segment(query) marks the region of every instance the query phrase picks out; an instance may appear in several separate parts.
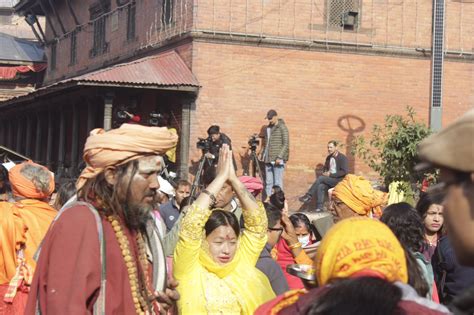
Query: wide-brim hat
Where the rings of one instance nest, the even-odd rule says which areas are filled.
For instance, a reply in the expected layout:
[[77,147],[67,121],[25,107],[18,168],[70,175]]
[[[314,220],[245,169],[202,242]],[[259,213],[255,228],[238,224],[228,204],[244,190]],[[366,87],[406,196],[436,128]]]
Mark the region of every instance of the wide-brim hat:
[[454,122],[439,132],[432,135],[421,142],[418,147],[418,154],[422,162],[415,167],[415,170],[421,171],[431,167],[443,167],[464,172],[474,172],[474,109],[471,109]]

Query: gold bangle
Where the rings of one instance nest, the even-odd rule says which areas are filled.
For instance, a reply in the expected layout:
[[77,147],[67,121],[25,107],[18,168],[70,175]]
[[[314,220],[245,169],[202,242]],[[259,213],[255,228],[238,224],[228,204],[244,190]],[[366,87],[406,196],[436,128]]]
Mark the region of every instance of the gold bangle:
[[302,247],[302,244],[299,242],[297,242],[291,245],[289,245],[290,250],[291,249],[300,248]]

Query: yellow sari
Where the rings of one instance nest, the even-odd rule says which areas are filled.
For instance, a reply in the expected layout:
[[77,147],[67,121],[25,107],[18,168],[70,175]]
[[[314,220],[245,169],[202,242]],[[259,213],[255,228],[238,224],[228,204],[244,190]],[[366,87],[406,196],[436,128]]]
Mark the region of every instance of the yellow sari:
[[225,265],[219,265],[210,257],[205,249],[204,226],[212,211],[208,209],[202,209],[192,205],[183,220],[178,243],[174,253],[174,276],[179,282],[178,290],[180,297],[178,304],[179,314],[252,314],[258,306],[275,297],[268,279],[263,273],[256,269],[255,265],[261,252],[267,241],[267,220],[264,208],[260,203],[259,208],[252,211],[243,210],[245,228],[239,239],[239,245],[233,260]]

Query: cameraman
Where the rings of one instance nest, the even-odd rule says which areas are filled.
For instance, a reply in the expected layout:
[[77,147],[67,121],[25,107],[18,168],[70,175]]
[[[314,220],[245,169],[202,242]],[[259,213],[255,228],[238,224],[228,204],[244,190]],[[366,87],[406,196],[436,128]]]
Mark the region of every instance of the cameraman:
[[219,153],[219,151],[223,144],[227,144],[229,145],[229,149],[232,150],[231,141],[231,140],[228,136],[223,133],[220,132],[220,127],[217,125],[211,125],[207,131],[209,137],[210,145],[209,152],[206,153],[206,157],[213,159],[213,165],[217,165]]

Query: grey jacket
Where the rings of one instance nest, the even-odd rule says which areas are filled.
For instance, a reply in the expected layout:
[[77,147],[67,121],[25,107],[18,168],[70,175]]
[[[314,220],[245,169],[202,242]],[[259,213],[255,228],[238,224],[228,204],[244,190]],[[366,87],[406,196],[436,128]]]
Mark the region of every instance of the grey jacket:
[[280,295],[289,290],[289,286],[281,268],[276,261],[272,258],[270,253],[272,249],[267,243],[265,247],[262,251],[256,265],[256,268],[263,272],[269,280],[273,290],[276,295]]

